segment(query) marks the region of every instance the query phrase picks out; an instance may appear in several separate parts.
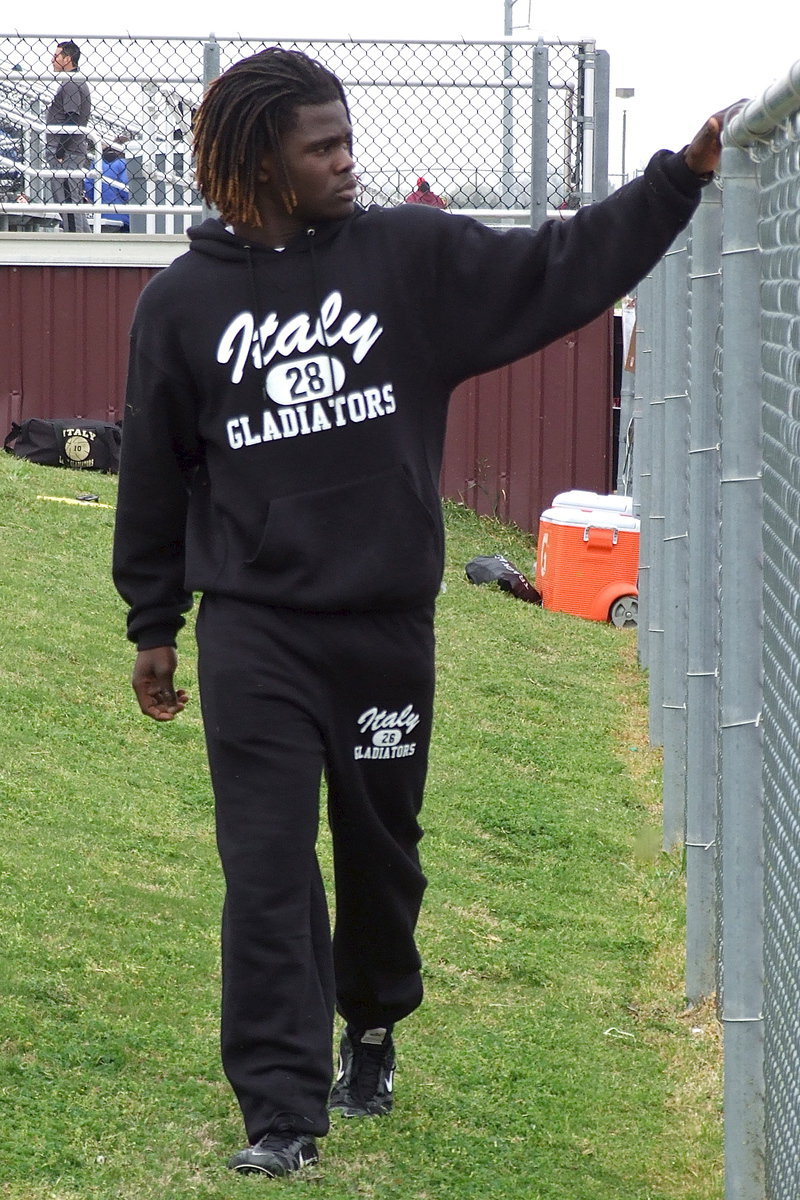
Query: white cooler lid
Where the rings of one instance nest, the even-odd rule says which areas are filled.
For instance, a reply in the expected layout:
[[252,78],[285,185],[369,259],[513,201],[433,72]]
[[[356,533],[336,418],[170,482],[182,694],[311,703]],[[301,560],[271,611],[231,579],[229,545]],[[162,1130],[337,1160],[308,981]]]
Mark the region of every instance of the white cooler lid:
[[617,495],[607,495],[576,489],[557,494],[552,501],[552,507],[568,506],[589,509],[607,509],[633,514],[633,500],[631,496]]
[[541,519],[557,525],[585,528],[589,527],[613,529],[629,532],[638,532],[640,528],[640,520],[627,513],[600,508],[588,509],[564,505],[549,508],[542,513]]

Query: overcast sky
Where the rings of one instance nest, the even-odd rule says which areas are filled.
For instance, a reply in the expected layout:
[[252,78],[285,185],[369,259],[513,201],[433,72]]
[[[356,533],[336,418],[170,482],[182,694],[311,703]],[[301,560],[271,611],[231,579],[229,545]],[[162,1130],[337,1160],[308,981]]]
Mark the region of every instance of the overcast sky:
[[[784,78],[800,55],[800,4],[795,0],[773,0],[761,10],[744,10],[700,0],[674,0],[667,4],[630,4],[600,0],[568,0],[561,5],[533,0],[516,0],[513,10],[515,36],[527,40],[592,40],[611,55],[610,172],[619,173],[623,104],[627,110],[626,166],[629,172],[645,163],[651,152],[662,147],[678,149],[690,139],[708,115],[738,98],[759,96],[774,80]],[[493,40],[503,36],[505,0],[300,0],[284,5],[219,4],[217,0],[193,0],[185,5],[165,4],[163,0],[139,0],[124,6],[85,0],[69,8],[73,25],[66,29],[64,0],[38,0],[18,32],[26,34],[53,34],[54,39],[93,34],[244,36],[262,38],[265,44],[284,38],[425,39]],[[617,87],[633,88],[636,96],[624,101],[614,97]],[[14,32],[11,21],[0,19],[1,32]],[[18,20],[21,7],[12,6]]]

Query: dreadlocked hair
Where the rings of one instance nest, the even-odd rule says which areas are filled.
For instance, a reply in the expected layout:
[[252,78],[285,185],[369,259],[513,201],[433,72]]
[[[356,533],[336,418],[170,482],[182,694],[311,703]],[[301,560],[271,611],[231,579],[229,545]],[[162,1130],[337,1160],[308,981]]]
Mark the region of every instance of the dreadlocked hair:
[[349,114],[344,88],[336,76],[326,68],[299,51],[270,47],[235,64],[211,84],[194,117],[193,128],[197,186],[206,201],[216,206],[225,222],[262,226],[262,220],[256,202],[257,178],[265,153],[275,153],[283,177],[281,190],[287,211],[291,213],[297,204],[283,153],[282,138],[293,126],[298,106],[323,104],[340,100]]

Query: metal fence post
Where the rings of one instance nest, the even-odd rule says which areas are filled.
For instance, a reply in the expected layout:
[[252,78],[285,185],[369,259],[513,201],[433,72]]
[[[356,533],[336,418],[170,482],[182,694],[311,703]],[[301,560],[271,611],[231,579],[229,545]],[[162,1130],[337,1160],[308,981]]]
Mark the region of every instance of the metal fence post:
[[220,75],[220,46],[213,33],[203,42],[203,92],[207,90],[209,85]]
[[605,198],[609,192],[608,158],[609,154],[610,73],[610,63],[608,51],[598,50],[595,54],[594,108],[594,153],[592,167],[592,200],[596,201]]
[[576,124],[577,142],[576,153],[580,168],[581,181],[579,196],[581,206],[590,202],[594,175],[595,137],[595,126],[594,119],[595,55],[596,45],[594,41],[586,41],[579,45],[579,61],[578,88],[582,98],[579,105],[580,113]]
[[721,434],[720,713],[721,831],[724,868],[722,880],[723,980],[722,1013],[725,1056],[726,1200],[762,1200],[764,1192],[763,967],[763,802],[761,726],[762,564],[762,483],[760,373],[759,280],[760,263],[757,236],[758,197],[755,167],[747,152],[730,146],[723,151],[723,247],[722,251],[723,351]]
[[690,416],[689,470],[688,613],[686,772],[686,993],[690,1003],[698,1003],[715,991],[717,957],[715,883],[716,843],[717,748],[719,739],[717,651],[719,603],[719,421],[713,377],[721,296],[720,252],[721,228],[721,191],[714,185],[707,187],[691,225],[690,282],[691,309],[689,372]]
[[650,402],[651,472],[650,509],[648,516],[650,561],[649,588],[649,638],[648,659],[649,683],[649,727],[650,741],[653,746],[663,745],[663,659],[664,625],[663,621],[664,541],[664,451],[665,391],[664,384],[665,362],[665,310],[664,289],[665,271],[663,259],[653,271],[654,288],[651,344],[653,353],[652,388]]
[[530,227],[537,228],[545,221],[547,214],[548,184],[548,114],[549,100],[548,51],[541,38],[534,48],[532,58],[532,122]]
[[634,514],[640,519],[640,547],[638,584],[639,598],[638,621],[638,653],[640,664],[646,668],[649,661],[650,539],[649,534],[649,517],[651,498],[651,463],[652,441],[650,413],[650,400],[652,392],[653,364],[652,332],[654,280],[652,272],[639,285],[637,291],[636,330],[637,347],[633,421],[633,482]]
[[[207,91],[210,84],[220,75],[220,46],[212,32],[203,43],[203,94]],[[202,198],[202,215],[200,219],[204,220],[217,215],[215,207],[209,205]]]
[[502,60],[502,176],[501,181],[503,204],[512,208],[514,199],[514,100],[513,83],[514,65],[513,36],[513,10],[514,0],[504,0],[504,38],[509,39],[504,46]]
[[681,234],[664,259],[665,336],[664,341],[664,506],[662,612],[664,632],[663,660],[662,723],[664,754],[663,777],[663,840],[665,849],[671,850],[685,841],[686,762],[686,678],[687,644],[686,599],[688,579],[688,409],[687,377],[688,291],[686,234]]

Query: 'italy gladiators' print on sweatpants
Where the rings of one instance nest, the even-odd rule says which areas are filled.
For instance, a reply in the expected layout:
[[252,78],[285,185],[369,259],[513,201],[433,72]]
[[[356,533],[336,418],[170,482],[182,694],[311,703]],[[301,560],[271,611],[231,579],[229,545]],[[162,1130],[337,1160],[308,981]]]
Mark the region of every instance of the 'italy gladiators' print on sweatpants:
[[[296,1128],[321,1136],[328,1128],[327,1102],[331,1081],[331,1034],[334,1006],[351,1023],[364,1027],[387,1025],[407,1015],[421,1002],[422,988],[414,931],[426,882],[418,861],[419,823],[432,720],[434,646],[431,608],[398,613],[308,614],[208,596],[202,602],[197,628],[201,698],[216,805],[218,843],[227,885],[223,922],[223,1061],[253,1141],[286,1115]],[[322,774],[326,778],[335,867],[336,923],[331,943],[326,900],[315,853]]]

